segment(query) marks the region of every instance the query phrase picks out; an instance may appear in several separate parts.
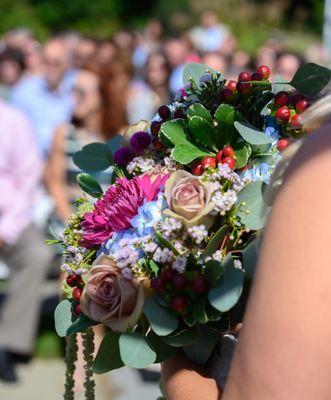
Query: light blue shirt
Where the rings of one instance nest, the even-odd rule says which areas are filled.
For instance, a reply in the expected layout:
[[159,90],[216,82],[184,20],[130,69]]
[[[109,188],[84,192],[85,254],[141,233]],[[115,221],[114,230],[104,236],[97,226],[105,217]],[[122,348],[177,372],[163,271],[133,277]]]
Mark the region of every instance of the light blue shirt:
[[13,88],[10,94],[10,102],[15,106],[22,110],[32,123],[39,148],[44,157],[48,155],[52,144],[56,127],[70,120],[72,113],[73,105],[72,92],[72,88],[77,72],[71,71],[66,74],[57,91],[50,90],[45,79],[41,76],[31,76],[23,77]]

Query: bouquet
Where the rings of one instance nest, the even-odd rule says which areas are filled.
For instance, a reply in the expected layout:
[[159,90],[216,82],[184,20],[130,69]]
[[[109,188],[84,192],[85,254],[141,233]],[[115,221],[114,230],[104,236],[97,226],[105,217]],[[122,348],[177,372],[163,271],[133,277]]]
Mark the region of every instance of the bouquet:
[[[122,137],[117,137],[107,143],[91,143],[74,155],[74,161],[84,172],[78,176],[78,183],[87,195],[77,200],[77,212],[71,216],[63,235],[56,241],[63,246],[65,280],[63,286],[63,299],[55,311],[56,329],[59,335],[68,337],[66,398],[72,398],[73,375],[77,346],[75,333],[82,331],[87,374],[86,383],[87,398],[93,398],[92,372],[103,373],[125,366],[140,368],[164,361],[180,349],[197,364],[205,364],[224,333],[242,320],[240,310],[248,294],[256,263],[260,238],[258,233],[264,226],[269,208],[264,199],[264,192],[282,152],[292,142],[308,133],[300,122],[300,115],[330,79],[330,70],[312,63],[301,66],[290,83],[277,78],[275,85],[269,81],[270,69],[262,65],[255,73],[241,72],[237,81],[226,81],[222,74],[204,65],[193,63],[186,66],[184,72],[185,86],[176,94],[173,104],[161,106],[151,123],[143,121],[127,129]],[[105,325],[104,338],[94,358],[92,325]],[[92,175],[112,167],[112,178],[105,192]]]

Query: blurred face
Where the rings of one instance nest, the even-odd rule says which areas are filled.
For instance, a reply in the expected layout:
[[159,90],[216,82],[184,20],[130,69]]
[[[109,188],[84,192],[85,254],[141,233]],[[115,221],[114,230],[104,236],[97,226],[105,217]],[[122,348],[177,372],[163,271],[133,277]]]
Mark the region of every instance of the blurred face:
[[73,88],[74,104],[75,102],[74,112],[74,116],[79,119],[83,120],[99,110],[102,102],[99,90],[99,79],[94,73],[87,71],[82,70],[78,73],[75,84]]
[[43,56],[44,72],[45,78],[49,85],[52,89],[56,89],[69,67],[69,59],[66,46],[65,46],[64,42],[58,40],[52,41],[46,44],[44,48]]
[[76,47],[75,52],[75,65],[77,68],[81,68],[85,64],[95,55],[97,48],[96,43],[95,43],[91,40],[86,40],[82,39],[78,44]]
[[178,39],[179,40],[172,40],[167,43],[166,42],[165,49],[166,55],[168,60],[172,67],[175,67],[180,65],[185,61],[186,55],[186,50],[185,45],[182,41]]
[[295,73],[299,67],[300,66],[300,62],[296,56],[291,54],[287,54],[282,56],[278,59],[277,66],[277,73],[285,79],[289,81],[292,79]]
[[147,80],[149,84],[153,87],[162,86],[167,84],[168,77],[169,75],[164,57],[161,55],[153,55],[155,56],[151,56],[148,62],[147,67]]
[[18,63],[13,60],[5,60],[7,61],[3,61],[0,65],[0,81],[7,85],[12,85],[17,82],[20,77],[22,72],[20,67]]
[[227,66],[227,61],[221,56],[217,54],[209,54],[204,56],[203,61],[206,65],[224,74],[225,72],[226,74]]

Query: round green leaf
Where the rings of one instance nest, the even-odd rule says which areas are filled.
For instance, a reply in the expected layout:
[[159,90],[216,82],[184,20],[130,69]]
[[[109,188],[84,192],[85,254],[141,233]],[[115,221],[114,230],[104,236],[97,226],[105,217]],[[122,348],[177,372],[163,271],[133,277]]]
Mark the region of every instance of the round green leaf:
[[241,143],[234,146],[234,147],[236,159],[236,169],[244,168],[247,164],[252,151],[251,147],[246,143]]
[[174,346],[171,346],[164,342],[163,338],[162,338],[158,336],[152,331],[151,330],[147,337],[147,339],[150,345],[157,355],[157,357],[155,361],[155,363],[160,363],[164,361],[174,355],[177,350]]
[[236,215],[240,218],[241,222],[246,228],[254,230],[258,230],[263,228],[265,224],[268,210],[268,208],[263,198],[263,194],[262,190],[263,188],[264,182],[260,181],[256,181],[251,183],[244,188],[238,195],[237,208]]
[[120,356],[119,347],[119,340],[120,334],[113,332],[107,332],[102,341],[97,354],[94,360],[92,369],[95,373],[99,374],[103,374],[116,369],[120,368],[124,365],[122,360]]
[[169,309],[162,307],[157,301],[155,296],[150,296],[146,301],[144,307],[144,312],[150,324],[152,329],[156,334],[160,336],[164,336],[168,335],[176,330],[178,326],[178,319],[176,315]]
[[210,149],[214,148],[213,147],[215,135],[215,128],[213,124],[205,119],[199,116],[194,116],[188,120],[188,126],[193,137],[195,141]]
[[172,151],[172,156],[174,160],[181,164],[188,164],[195,160],[199,158],[202,158],[206,156],[213,156],[214,154],[202,150],[192,144],[188,142],[186,144],[182,144],[176,145],[176,146]]
[[219,249],[220,246],[223,240],[225,235],[228,228],[226,224],[219,229],[209,241],[206,246],[203,252],[202,257],[204,258],[210,256]]
[[235,120],[234,125],[235,127],[243,139],[247,142],[253,145],[257,145],[268,144],[272,143],[272,139],[266,135],[264,133],[257,130],[253,127],[246,123],[241,123]]
[[77,182],[84,192],[85,192],[91,196],[97,198],[101,197],[103,193],[103,191],[101,187],[97,181],[90,175],[86,173],[80,173],[77,177]]
[[200,117],[206,120],[210,123],[213,124],[213,119],[210,113],[202,104],[198,103],[197,103],[190,106],[187,111],[187,114],[189,118],[196,116]]
[[185,345],[190,345],[194,343],[197,339],[198,337],[198,333],[197,328],[193,327],[188,329],[180,331],[180,332],[175,335],[167,336],[162,338],[163,341],[172,346],[177,347],[181,347]]
[[66,335],[67,336],[68,336],[74,333],[83,332],[88,328],[95,325],[99,324],[99,323],[92,320],[85,316],[86,315],[81,314],[81,315],[77,317],[67,330]]
[[[183,122],[178,119],[177,119],[165,122],[161,125],[161,138],[162,140],[162,135],[169,141],[174,145],[183,144],[187,144],[188,142],[183,126]],[[163,144],[167,145],[166,143]]]
[[68,300],[64,300],[60,302],[56,308],[54,315],[55,323],[55,329],[57,333],[60,337],[66,337],[68,328],[72,325],[73,319],[72,321],[71,302]]
[[139,369],[144,368],[154,363],[156,359],[156,353],[152,349],[143,334],[137,333],[125,333],[120,335],[119,341],[119,345],[120,355],[122,360],[125,365],[130,367]]
[[210,260],[206,262],[205,269],[205,276],[210,286],[216,286],[219,279],[222,274],[223,270],[223,264],[218,261],[214,260]]
[[216,345],[220,339],[219,333],[205,326],[199,327],[199,335],[197,340],[191,345],[183,347],[183,350],[188,357],[194,362],[199,365],[204,365],[209,358]]
[[242,292],[243,286],[244,276],[243,271],[234,267],[233,261],[231,256],[227,256],[224,262],[224,271],[216,287],[212,288],[209,293],[208,298],[211,305],[220,312],[224,312],[228,311],[236,304],[240,297]]
[[100,143],[92,143],[83,147],[81,151],[79,151],[73,155],[73,161],[78,167],[84,171],[91,172],[97,172],[105,170],[112,164],[111,159],[111,153],[109,149],[106,144]]
[[323,67],[317,64],[313,63],[308,63],[303,65],[298,69],[290,83],[293,87],[302,93],[306,95],[313,95],[317,93],[321,90],[327,85],[330,80],[331,76],[331,72],[329,68]]
[[261,239],[259,236],[245,247],[242,253],[243,261],[243,267],[247,276],[250,278],[253,278],[254,272],[258,261],[259,251],[261,243]]

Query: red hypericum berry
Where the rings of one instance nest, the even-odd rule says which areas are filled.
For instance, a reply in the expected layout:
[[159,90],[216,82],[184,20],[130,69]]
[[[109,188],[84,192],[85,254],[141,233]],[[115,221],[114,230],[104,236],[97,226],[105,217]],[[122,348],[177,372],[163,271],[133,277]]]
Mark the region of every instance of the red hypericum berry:
[[302,124],[300,120],[300,115],[298,114],[294,114],[291,118],[291,119],[290,123],[293,128],[301,128],[302,126]]
[[291,115],[291,111],[290,110],[287,106],[283,106],[283,107],[278,108],[275,115],[278,122],[283,123],[287,123],[290,119]]
[[223,150],[222,150],[218,151],[218,152],[216,156],[216,162],[218,163],[222,163],[223,157]]
[[195,163],[192,167],[191,170],[194,175],[199,176],[203,174],[204,170],[204,169],[201,163],[199,162]]
[[243,94],[249,94],[251,90],[252,87],[251,84],[244,82],[238,82],[236,87],[238,92],[238,93]]
[[283,138],[285,139],[280,139],[277,143],[277,148],[280,152],[283,151],[289,146],[290,142],[288,138]]
[[162,122],[160,121],[153,121],[151,124],[151,132],[153,136],[157,136],[158,132],[159,133]]
[[231,103],[233,101],[234,95],[233,97],[233,92],[228,88],[223,88],[220,93],[220,98],[222,102],[227,103]]
[[241,72],[238,76],[238,82],[243,82],[250,81],[251,79],[251,73],[247,71],[245,71]]
[[270,77],[270,72],[271,72],[269,67],[265,65],[263,65],[258,67],[257,71],[262,77],[262,78],[266,80],[267,79]]
[[69,285],[67,286],[73,287],[80,286],[83,282],[83,281],[80,275],[75,274],[71,274],[67,277],[66,282]]
[[74,311],[77,316],[82,314],[82,309],[80,304],[76,304],[74,308]]
[[170,268],[167,268],[163,270],[161,274],[161,278],[163,281],[164,282],[170,282],[172,279],[173,274],[174,276],[174,270]]
[[174,113],[174,118],[185,118],[186,116],[185,111],[181,109],[177,109]]
[[223,160],[223,164],[229,164],[227,165],[231,168],[230,169],[234,170],[235,169],[236,161],[233,157],[225,157]]
[[216,157],[207,156],[201,160],[201,164],[204,171],[205,170],[209,168],[215,168],[216,166]]
[[165,148],[165,147],[161,141],[160,141],[158,137],[154,137],[153,140],[153,145],[155,149],[159,151],[163,151]]
[[156,277],[151,279],[151,287],[154,291],[159,292],[163,290],[164,288],[164,282],[161,277]]
[[187,279],[185,275],[181,273],[175,273],[172,278],[172,282],[174,286],[175,289],[180,291],[185,289],[187,285]]
[[208,287],[207,281],[206,280],[204,276],[200,275],[193,279],[192,284],[192,290],[197,293],[202,293],[206,291]]
[[297,113],[300,114],[302,113],[308,108],[309,104],[307,100],[308,99],[303,99],[296,103],[296,104],[295,108]]
[[281,91],[276,94],[274,99],[274,103],[277,107],[281,107],[286,106],[289,104],[290,100],[290,96],[288,92],[284,91]]
[[74,288],[72,292],[72,296],[74,300],[79,301],[83,290],[81,288],[75,287],[77,288]]
[[236,91],[236,88],[237,82],[233,80],[229,80],[226,84],[226,89],[227,87],[230,91],[231,90],[232,93]]
[[183,313],[185,311],[187,304],[187,300],[185,297],[181,296],[175,296],[171,301],[171,306],[173,309],[179,313]]
[[158,110],[158,113],[160,117],[164,120],[169,119],[171,115],[171,113],[170,108],[166,105],[161,105]]
[[223,155],[224,159],[226,157],[234,157],[235,153],[234,149],[232,149],[234,148],[228,145],[223,148]]
[[307,98],[303,95],[304,94],[298,93],[294,95],[291,101],[294,107],[296,107],[296,104],[300,101],[304,99],[305,99]]
[[251,80],[254,81],[261,81],[263,80],[263,76],[259,73],[258,72],[254,72],[251,77]]

